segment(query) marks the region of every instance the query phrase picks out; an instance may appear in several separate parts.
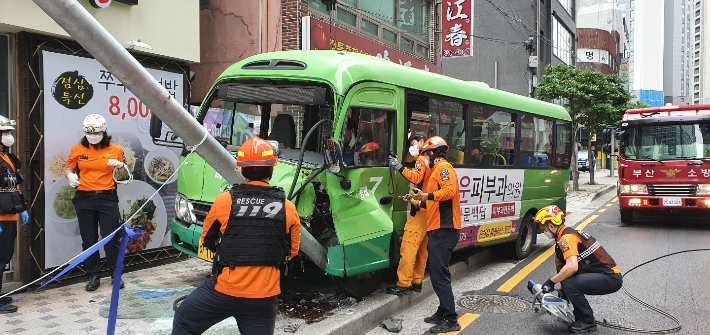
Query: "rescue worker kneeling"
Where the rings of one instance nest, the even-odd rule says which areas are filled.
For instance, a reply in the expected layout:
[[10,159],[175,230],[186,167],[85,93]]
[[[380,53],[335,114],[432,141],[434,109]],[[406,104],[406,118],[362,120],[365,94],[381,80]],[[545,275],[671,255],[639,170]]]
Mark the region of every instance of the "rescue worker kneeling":
[[277,157],[271,143],[256,137],[244,142],[237,155],[237,170],[248,182],[244,185],[234,185],[231,191],[218,196],[204,222],[201,244],[215,253],[213,275],[187,297],[175,313],[172,334],[201,334],[215,324],[229,317],[236,319],[240,333],[245,335],[260,334],[273,334],[278,307],[277,296],[280,292],[280,267],[285,265],[288,258],[298,255],[300,236],[300,220],[294,204],[286,199],[283,189],[268,186],[274,167],[277,163]]
[[564,225],[565,217],[560,208],[555,205],[550,205],[541,209],[535,216],[535,222],[541,224],[545,235],[556,240],[555,249],[557,274],[546,281],[542,287],[543,294],[553,292],[556,283],[561,283],[563,292],[574,308],[575,323],[567,328],[572,333],[592,332],[597,330],[596,324],[592,309],[584,294],[595,295],[603,295],[613,293],[619,290],[622,285],[621,271],[612,258],[599,243],[587,233],[573,229]]

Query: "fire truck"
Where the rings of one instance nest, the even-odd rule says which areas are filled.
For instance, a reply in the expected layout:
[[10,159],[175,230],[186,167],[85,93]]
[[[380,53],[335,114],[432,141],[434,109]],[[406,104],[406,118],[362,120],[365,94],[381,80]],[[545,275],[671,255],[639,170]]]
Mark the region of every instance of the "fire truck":
[[664,211],[671,213],[710,213],[710,105],[691,105],[689,106],[669,106],[627,110],[622,119],[618,135],[619,141],[619,174],[618,190],[620,215],[622,223],[632,223],[634,213],[652,214]]

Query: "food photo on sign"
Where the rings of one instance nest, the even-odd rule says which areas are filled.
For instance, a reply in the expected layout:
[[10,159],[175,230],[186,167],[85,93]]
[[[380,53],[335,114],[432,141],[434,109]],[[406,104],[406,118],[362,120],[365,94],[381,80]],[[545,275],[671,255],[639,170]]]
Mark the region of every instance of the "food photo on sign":
[[[141,239],[129,243],[128,252],[137,252],[171,245],[169,236],[170,222],[174,216],[174,198],[177,191],[177,174],[171,178],[179,165],[180,150],[155,145],[149,132],[151,111],[110,72],[92,58],[43,50],[42,55],[43,80],[44,96],[44,151],[45,213],[45,235],[54,237],[45,239],[45,268],[59,265],[81,252],[81,238],[78,231],[78,222],[71,200],[76,190],[69,185],[64,175],[71,147],[79,142],[84,135],[81,125],[87,115],[96,113],[105,117],[107,121],[106,133],[112,137],[111,142],[121,147],[134,178],[130,184],[117,184],[121,219],[126,220],[145,202],[147,206],[126,224],[142,229],[146,232]],[[147,70],[177,101],[184,101],[184,74],[154,69]],[[156,196],[149,198],[162,186],[164,186]],[[170,130],[164,125],[165,132]]]

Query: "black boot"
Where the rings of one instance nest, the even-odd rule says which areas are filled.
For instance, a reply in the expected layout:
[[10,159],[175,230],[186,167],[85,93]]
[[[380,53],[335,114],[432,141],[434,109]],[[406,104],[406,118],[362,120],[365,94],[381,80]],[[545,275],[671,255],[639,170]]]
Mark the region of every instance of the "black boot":
[[422,289],[422,283],[417,284],[413,283],[412,282],[412,287],[414,292],[421,293]]
[[445,333],[453,331],[459,331],[461,330],[461,326],[459,324],[456,320],[446,320],[429,329],[429,332],[434,333]]
[[1,305],[0,308],[0,314],[8,314],[17,312],[18,309],[17,306],[11,305],[4,308],[3,309]]
[[412,286],[406,287],[401,287],[397,285],[393,286],[395,287],[389,287],[386,289],[386,293],[396,295],[410,295],[414,292]]
[[425,318],[424,321],[424,322],[432,324],[439,324],[446,320],[442,319],[444,318],[436,314],[432,314],[434,315]]
[[572,333],[579,333],[596,332],[597,328],[596,323],[587,323],[583,321],[579,320],[572,325],[568,327],[569,332]]
[[7,297],[0,298],[0,307],[1,307],[8,304],[12,302],[13,298],[9,296],[5,296]]
[[89,281],[86,286],[85,290],[88,291],[95,291],[100,285],[100,278],[98,273],[94,273],[89,275]]
[[[123,289],[124,287],[124,283],[122,279],[120,282],[120,289]],[[112,281],[112,286],[113,284],[114,278],[113,274],[111,277]]]

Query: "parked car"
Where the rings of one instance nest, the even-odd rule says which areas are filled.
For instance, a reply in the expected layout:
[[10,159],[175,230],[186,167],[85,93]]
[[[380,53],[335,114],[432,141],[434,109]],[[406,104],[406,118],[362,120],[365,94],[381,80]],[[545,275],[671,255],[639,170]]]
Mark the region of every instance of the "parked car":
[[577,156],[577,167],[578,171],[589,171],[589,162],[588,151],[586,150],[579,150]]

